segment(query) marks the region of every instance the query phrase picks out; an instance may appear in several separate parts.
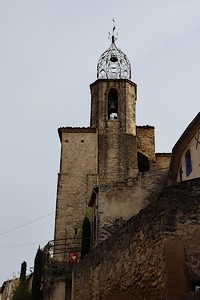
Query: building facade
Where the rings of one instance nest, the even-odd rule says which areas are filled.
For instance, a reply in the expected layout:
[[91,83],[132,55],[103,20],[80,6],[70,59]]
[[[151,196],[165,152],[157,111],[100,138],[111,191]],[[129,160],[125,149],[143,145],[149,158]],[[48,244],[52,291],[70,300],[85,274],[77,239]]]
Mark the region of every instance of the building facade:
[[11,300],[13,299],[13,295],[15,290],[19,283],[19,278],[14,278],[3,282],[3,286],[2,284],[0,295],[0,299],[5,300]]
[[170,178],[172,181],[179,182],[196,178],[200,177],[200,112],[196,116],[188,126],[179,139],[175,145],[172,150],[172,156],[170,164],[169,173]]

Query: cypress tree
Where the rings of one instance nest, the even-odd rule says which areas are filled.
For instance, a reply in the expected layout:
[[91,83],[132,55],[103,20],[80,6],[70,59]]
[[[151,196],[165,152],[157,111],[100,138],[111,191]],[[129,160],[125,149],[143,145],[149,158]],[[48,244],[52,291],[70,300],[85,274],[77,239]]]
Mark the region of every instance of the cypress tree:
[[82,226],[82,242],[81,255],[81,259],[83,259],[85,255],[87,255],[88,254],[90,250],[91,236],[91,227],[89,219],[86,217],[85,216]]
[[34,262],[34,270],[32,286],[32,290],[31,292],[32,296],[32,300],[38,300],[42,299],[41,283],[42,279],[44,263],[43,255],[43,251],[39,247],[36,254]]
[[21,265],[20,279],[20,283],[21,282],[25,281],[26,277],[26,273],[27,265],[25,261],[23,261],[23,263]]

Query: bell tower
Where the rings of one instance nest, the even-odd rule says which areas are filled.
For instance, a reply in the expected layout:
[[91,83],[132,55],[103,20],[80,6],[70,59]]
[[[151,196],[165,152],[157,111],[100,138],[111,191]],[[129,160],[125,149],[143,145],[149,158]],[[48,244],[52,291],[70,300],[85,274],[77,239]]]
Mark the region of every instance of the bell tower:
[[[116,46],[115,25],[113,23],[113,30],[111,36],[111,46],[101,55],[97,65],[97,80],[90,85],[91,95],[91,110],[90,127],[62,127],[58,129],[61,144],[60,167],[58,178],[56,208],[54,258],[59,261],[63,261],[67,262],[70,249],[76,249],[80,250],[80,244],[75,245],[74,242],[80,243],[79,237],[81,233],[81,228],[83,220],[88,208],[88,203],[95,210],[93,224],[92,228],[96,235],[101,234],[100,229],[107,225],[106,217],[110,221],[108,228],[116,218],[127,219],[127,210],[129,218],[133,203],[129,201],[131,207],[124,209],[125,205],[123,200],[116,203],[114,199],[107,201],[105,193],[106,185],[108,190],[115,184],[122,183],[129,179],[137,176],[138,172],[136,131],[136,118],[135,113],[136,109],[137,87],[135,83],[131,81],[131,66],[127,56]],[[98,202],[91,204],[94,189],[97,196],[96,188],[98,191]],[[99,227],[97,231],[93,229]]]
[[134,177],[137,172],[137,157],[136,134],[136,117],[135,113],[136,109],[137,89],[136,84],[131,81],[131,66],[127,56],[116,46],[115,25],[113,23],[113,31],[111,37],[111,46],[101,55],[97,65],[97,80],[90,85],[91,95],[91,117],[90,126],[98,129],[98,159],[99,183],[106,183],[114,181],[120,181],[130,177]]

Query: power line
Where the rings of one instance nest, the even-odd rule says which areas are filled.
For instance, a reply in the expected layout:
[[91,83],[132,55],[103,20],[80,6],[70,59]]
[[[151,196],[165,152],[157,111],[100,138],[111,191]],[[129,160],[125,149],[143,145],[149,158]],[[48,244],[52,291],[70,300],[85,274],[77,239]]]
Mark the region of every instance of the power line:
[[49,241],[47,240],[42,240],[44,241],[33,242],[31,243],[21,244],[9,246],[0,247],[0,251],[2,249],[7,249],[16,248],[30,246],[37,244],[44,243],[45,241],[45,243]]
[[40,220],[45,218],[55,213],[53,212],[52,212],[48,214],[33,220],[23,224],[16,227],[14,227],[5,231],[1,232],[0,231],[0,235],[4,235],[5,234],[16,230],[26,226]]
[[[67,239],[70,244],[72,249],[73,249],[74,245],[76,246],[80,241],[81,243],[81,238],[67,238],[65,239],[49,240],[45,240],[33,242],[21,244],[6,246],[0,247],[0,250],[5,249],[17,248],[22,247],[31,246],[37,244],[44,243],[55,242],[53,243],[58,242],[57,248],[63,248],[63,246],[66,246],[66,243],[64,243]],[[63,251],[62,249],[60,253],[64,253],[62,252],[66,250],[64,249]],[[67,246],[68,249],[71,247]],[[58,253],[57,251],[56,253]]]

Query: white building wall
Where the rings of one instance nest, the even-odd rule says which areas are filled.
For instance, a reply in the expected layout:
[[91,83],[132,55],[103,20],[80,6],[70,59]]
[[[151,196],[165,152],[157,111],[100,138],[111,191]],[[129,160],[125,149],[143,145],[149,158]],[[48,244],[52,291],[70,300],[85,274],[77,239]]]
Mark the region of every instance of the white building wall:
[[[177,176],[177,182],[180,182],[180,170],[182,166],[182,179],[183,181],[192,179],[200,177],[200,127],[196,132],[195,134],[185,148],[183,152],[181,157],[181,161],[179,166],[179,170]],[[186,158],[185,160],[186,153],[188,150],[189,148],[190,150],[190,152],[192,164],[192,170],[191,172],[187,177],[186,172]]]

